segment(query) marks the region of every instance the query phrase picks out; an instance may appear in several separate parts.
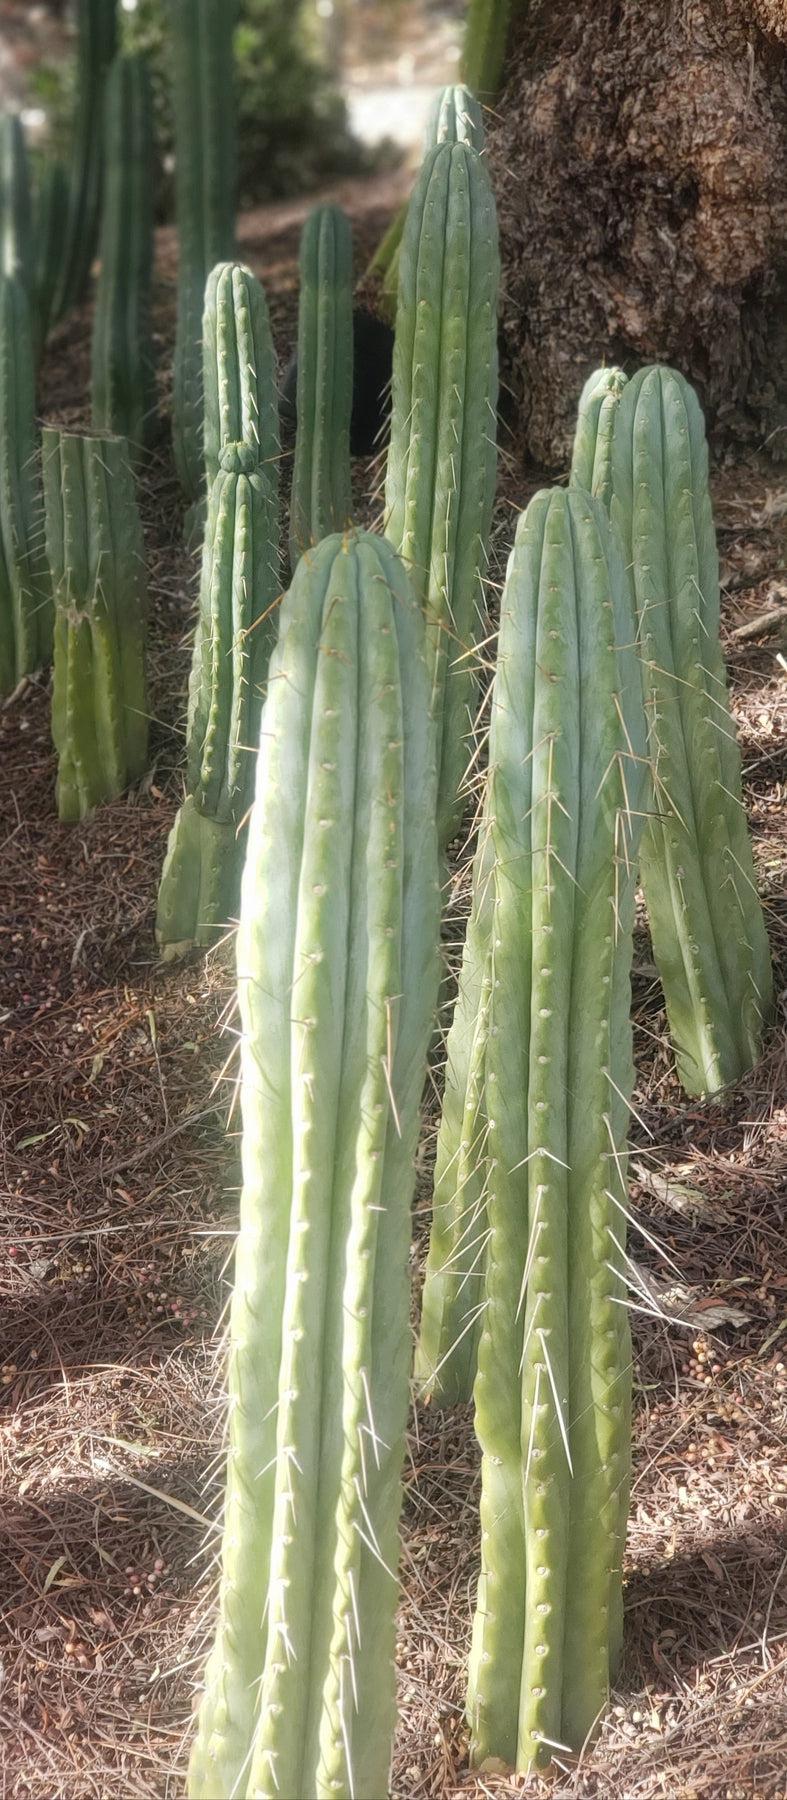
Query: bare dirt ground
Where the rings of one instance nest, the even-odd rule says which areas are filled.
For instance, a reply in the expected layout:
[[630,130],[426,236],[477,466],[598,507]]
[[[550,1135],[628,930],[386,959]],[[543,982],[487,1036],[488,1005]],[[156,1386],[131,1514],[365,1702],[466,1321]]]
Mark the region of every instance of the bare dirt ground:
[[[45,680],[33,681],[0,712],[0,1029],[3,1213],[0,1480],[0,1793],[9,1800],[158,1800],[183,1794],[184,1754],[210,1626],[222,1474],[222,1327],[237,1206],[237,1118],[226,1124],[233,1089],[232,942],[179,968],[158,966],[152,932],[158,869],[181,788],[185,694],[196,572],[180,543],[180,506],[165,434],[140,492],[150,566],[152,726],[151,767],[139,789],[78,827],[58,824]],[[627,1562],[627,1626],[624,1674],[598,1745],[529,1793],[611,1799],[774,1800],[787,1794],[787,1102],[782,1015],[755,1075],[713,1108],[686,1103],[675,1080],[647,937],[639,931],[635,959],[638,1082],[632,1175],[633,1251],[655,1298],[636,1314],[635,1478]],[[415,1408],[407,1467],[395,1800],[453,1800],[519,1793],[515,1780],[468,1773],[461,1696],[476,1568],[477,1459],[469,1413],[441,1416]],[[787,600],[787,478],[765,463],[720,472],[715,489],[726,587],[725,634],[745,766],[746,792],[782,994],[785,983],[787,701],[779,652],[787,649],[784,626],[747,627]],[[243,220],[241,250],[265,280],[282,356],[292,345],[300,207],[280,207]],[[87,424],[88,308],[54,339],[42,382],[47,418]],[[515,514],[535,485],[512,444],[501,477],[494,571],[499,580]],[[344,185],[363,260],[396,193]],[[155,308],[163,367],[171,348],[174,293],[171,239],[162,233]],[[420,1163],[417,1238],[425,1234],[439,1073],[429,1098]],[[446,935],[456,940],[467,896],[459,854]]]

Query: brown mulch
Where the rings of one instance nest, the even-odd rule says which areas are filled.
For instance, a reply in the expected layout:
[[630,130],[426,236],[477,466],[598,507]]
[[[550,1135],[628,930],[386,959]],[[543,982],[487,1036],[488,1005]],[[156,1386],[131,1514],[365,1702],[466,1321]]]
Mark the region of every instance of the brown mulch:
[[[0,1072],[3,1208],[0,1470],[0,1794],[14,1800],[148,1800],[182,1795],[184,1754],[210,1626],[222,1474],[222,1326],[237,1205],[237,1119],[225,1128],[234,1085],[232,942],[179,968],[157,964],[152,932],[157,874],[181,784],[183,726],[196,567],[180,545],[181,510],[164,435],[140,491],[151,579],[151,766],[139,790],[78,826],[60,826],[55,815],[46,682],[31,682],[0,713]],[[617,1800],[774,1800],[787,1792],[787,1090],[783,1036],[774,1028],[761,1067],[720,1105],[688,1104],[676,1084],[647,937],[638,930],[634,987],[638,1073],[632,1178],[632,1250],[654,1297],[652,1313],[635,1314],[636,1380],[635,1475],[628,1554],[626,1652],[623,1676],[599,1742],[579,1763],[529,1787],[529,1793]],[[477,1564],[478,1462],[469,1414],[415,1409],[407,1467],[395,1800],[454,1800],[520,1792],[510,1777],[468,1774],[461,1697]],[[759,867],[784,991],[787,744],[783,628],[748,639],[734,631],[787,595],[787,481],[755,465],[718,475],[717,507],[726,589],[725,627]],[[281,356],[292,348],[300,207],[279,207],[244,219],[241,252],[265,278]],[[54,339],[41,385],[47,418],[85,424],[90,312],[82,311]],[[499,581],[516,511],[535,485],[512,452],[502,472],[493,569]],[[364,256],[396,195],[344,184]],[[165,367],[174,317],[173,245],[161,234],[155,320]],[[418,1195],[418,1241],[426,1230],[436,1098],[428,1105]],[[468,892],[459,861],[446,936],[457,939]]]

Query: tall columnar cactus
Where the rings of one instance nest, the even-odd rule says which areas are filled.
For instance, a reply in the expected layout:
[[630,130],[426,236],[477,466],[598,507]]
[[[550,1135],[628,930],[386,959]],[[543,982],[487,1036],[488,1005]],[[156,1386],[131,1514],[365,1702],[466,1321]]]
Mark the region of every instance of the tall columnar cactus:
[[402,1459],[410,1361],[407,1264],[418,1110],[437,983],[438,894],[434,755],[421,620],[401,566],[386,543],[368,534],[330,537],[301,560],[284,607],[263,717],[256,791],[243,884],[238,962],[242,1039],[243,1189],[231,1325],[230,1436],[219,1622],[188,1776],[191,1800],[226,1795],[379,1799],[386,1790],[394,1712],[393,1646]]
[[32,268],[32,217],[29,167],[23,126],[18,114],[0,114],[0,275],[18,278],[30,289]]
[[156,936],[165,958],[177,957],[195,945],[212,945],[237,912],[245,841],[239,835],[250,800],[264,684],[276,629],[276,602],[279,592],[276,463],[260,468],[255,445],[227,444],[221,449],[219,470],[210,492],[203,552],[199,615],[190,677],[187,737],[187,796],[177,814],[169,839],[158,895]]
[[614,432],[612,514],[633,579],[655,795],[655,814],[642,840],[642,877],[653,942],[681,1081],[689,1094],[713,1093],[750,1069],[758,1057],[772,996],[771,964],[741,793],[740,755],[728,703],[725,668],[719,642],[719,572],[708,480],[708,457],[701,410],[692,388],[670,368],[643,368],[627,385],[620,400]]
[[443,1101],[437,1144],[430,1242],[424,1284],[415,1373],[424,1393],[436,1404],[446,1406],[471,1402],[484,1304],[487,1226],[486,1211],[487,1129],[485,1098],[485,1068],[490,999],[493,890],[489,820],[483,817],[474,867],[472,906],[465,938],[457,997],[448,1037]]
[[54,302],[54,316],[59,319],[79,300],[87,279],[97,242],[101,198],[103,113],[105,82],[115,52],[117,39],[117,0],[77,0],[77,70],[76,103],[69,177],[69,194],[62,255]]
[[51,658],[52,618],[51,593],[44,551],[39,451],[35,422],[35,388],[28,299],[21,279],[0,278],[0,697],[11,691],[23,675],[34,672]]
[[612,445],[618,404],[627,379],[623,371],[614,366],[594,371],[585,383],[580,399],[573,448],[570,479],[610,507],[612,488]]
[[276,486],[278,460],[280,452],[275,360],[265,295],[260,284],[248,268],[239,263],[220,263],[211,271],[206,286],[203,325],[204,453],[208,492],[218,474],[222,447],[241,442],[256,452],[257,465],[265,468]]
[[482,588],[496,477],[497,309],[499,266],[495,205],[484,159],[465,142],[444,143],[428,151],[410,206],[402,240],[393,375],[393,408],[386,481],[386,534],[407,563],[427,620],[427,653],[438,748],[438,834],[442,846],[448,843],[462,815],[459,794],[469,759],[467,746],[477,689],[473,655],[483,611]]
[[501,85],[511,16],[524,4],[526,0],[469,0],[462,50],[461,65],[462,79],[475,94],[485,101],[493,100]]
[[290,561],[293,571],[303,550],[349,523],[352,506],[350,455],[350,427],[353,381],[352,242],[349,220],[339,207],[327,205],[315,208],[306,220],[301,239],[297,382],[297,428],[290,516]]
[[99,803],[115,797],[145,772],[148,718],[145,666],[146,580],[143,545],[127,443],[122,438],[81,436],[51,428],[42,434],[47,553],[55,600],[52,736],[58,754],[57,801],[61,821],[77,821]]
[[621,1629],[621,1562],[628,1492],[630,1355],[625,1292],[625,1142],[632,1071],[629,983],[644,721],[629,591],[603,508],[577,488],[539,493],[519,523],[504,594],[491,726],[489,812],[494,881],[486,1099],[488,1130],[486,1291],[475,1394],[477,1431],[482,1448],[482,1565],[470,1668],[469,1707],[474,1762],[495,1756],[526,1771],[550,1761],[553,1744],[579,1749],[604,1703]]
[[[428,150],[441,143],[466,142],[479,153],[486,147],[482,107],[469,88],[460,83],[438,90],[428,116],[424,148]],[[379,306],[385,317],[395,318],[399,277],[400,246],[408,209],[406,203],[397,214],[379,246],[367,271],[368,275],[380,282]]]
[[139,453],[150,439],[155,407],[155,389],[149,311],[153,253],[152,176],[152,98],[147,60],[141,55],[119,55],[111,67],[105,97],[104,170],[100,242],[100,267],[92,341],[92,416],[94,429],[125,435],[134,454]]
[[191,503],[198,500],[204,486],[202,326],[206,279],[216,263],[233,256],[235,229],[235,129],[234,122],[232,41],[236,12],[236,0],[170,0],[176,168],[176,206],[179,246],[178,299],[173,401],[173,437],[176,466],[183,491]]
[[36,364],[40,361],[52,319],[58,281],[64,252],[68,206],[68,178],[64,164],[50,158],[41,169],[35,195],[33,213],[33,242],[32,287],[34,354]]

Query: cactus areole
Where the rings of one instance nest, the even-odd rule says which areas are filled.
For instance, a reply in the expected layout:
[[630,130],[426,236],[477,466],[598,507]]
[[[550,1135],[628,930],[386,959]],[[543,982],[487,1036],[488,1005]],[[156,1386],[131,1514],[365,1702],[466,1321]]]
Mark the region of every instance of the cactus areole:
[[395,1707],[393,1663],[401,1476],[410,1358],[407,1263],[419,1105],[437,986],[439,913],[434,751],[421,615],[391,546],[369,534],[330,537],[302,557],[283,610],[264,711],[237,946],[242,1046],[243,1186],[231,1324],[230,1435],[218,1633],[209,1661],[189,1777],[190,1800],[234,1794],[276,1800],[378,1800],[386,1793]]

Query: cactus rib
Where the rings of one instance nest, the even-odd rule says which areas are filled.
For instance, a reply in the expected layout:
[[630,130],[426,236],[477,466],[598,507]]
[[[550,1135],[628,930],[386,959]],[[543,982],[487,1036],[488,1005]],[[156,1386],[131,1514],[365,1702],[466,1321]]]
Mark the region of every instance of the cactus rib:
[[33,245],[32,240],[30,179],[25,136],[21,118],[15,114],[2,114],[0,118],[0,275],[19,278],[29,293],[31,284]]
[[422,624],[402,570],[386,543],[365,534],[330,538],[301,559],[284,606],[264,714],[237,952],[242,1022],[243,1191],[232,1318],[230,1448],[219,1633],[211,1658],[190,1775],[191,1799],[231,1791],[257,1796],[345,1795],[374,1800],[386,1790],[394,1709],[392,1657],[401,1469],[409,1367],[407,1272],[413,1161],[420,1094],[437,980],[438,911],[434,747],[428,712]]
[[425,611],[433,709],[438,739],[438,837],[447,845],[462,815],[460,791],[468,763],[467,741],[472,725],[477,678],[472,665],[482,611],[482,580],[495,486],[497,369],[496,313],[499,266],[495,206],[484,160],[465,142],[440,144],[427,153],[409,209],[400,251],[400,279],[394,356],[392,426],[386,478],[386,535],[404,558]]
[[116,796],[143,773],[146,762],[148,719],[144,656],[146,595],[143,547],[127,444],[123,438],[83,437],[49,427],[42,435],[47,552],[55,600],[55,623],[52,734],[58,755],[57,800],[60,819],[70,821],[82,818],[93,806]]
[[622,1217],[614,1201],[624,1180],[627,1099],[632,1077],[629,996],[634,877],[644,730],[628,588],[601,505],[577,489],[538,494],[519,523],[502,605],[499,657],[493,696],[489,807],[495,864],[490,1014],[486,1058],[489,1233],[485,1299],[475,1394],[477,1431],[482,1447],[482,1566],[470,1669],[469,1702],[474,1763],[494,1755],[526,1771],[544,1765],[554,1744],[580,1748],[604,1701],[618,1632],[622,1513],[627,1494],[629,1349],[623,1316]]
[[642,840],[642,876],[656,960],[662,982],[680,1078],[688,1094],[712,1093],[744,1074],[757,1059],[772,1000],[771,966],[741,791],[740,757],[728,701],[725,669],[719,643],[719,588],[718,561],[708,484],[708,459],[702,414],[692,388],[673,370],[657,367],[640,370],[620,397],[613,441],[612,517],[632,573],[655,792],[655,813]]

